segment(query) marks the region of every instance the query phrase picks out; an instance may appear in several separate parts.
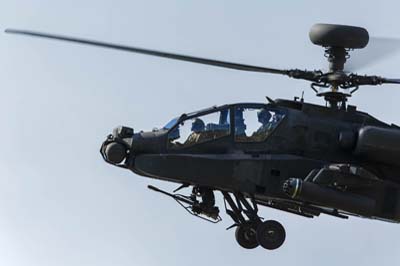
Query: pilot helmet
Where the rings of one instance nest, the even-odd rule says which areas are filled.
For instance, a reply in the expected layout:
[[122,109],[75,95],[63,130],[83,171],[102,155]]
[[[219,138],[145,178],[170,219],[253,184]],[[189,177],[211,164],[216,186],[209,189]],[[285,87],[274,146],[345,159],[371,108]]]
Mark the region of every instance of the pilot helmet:
[[263,110],[258,111],[257,115],[258,117],[258,121],[263,124],[265,124],[269,122],[271,118],[271,116],[270,112],[265,109],[261,109]]
[[205,127],[205,123],[201,119],[197,118],[193,121],[191,129],[194,132],[200,132],[204,131]]

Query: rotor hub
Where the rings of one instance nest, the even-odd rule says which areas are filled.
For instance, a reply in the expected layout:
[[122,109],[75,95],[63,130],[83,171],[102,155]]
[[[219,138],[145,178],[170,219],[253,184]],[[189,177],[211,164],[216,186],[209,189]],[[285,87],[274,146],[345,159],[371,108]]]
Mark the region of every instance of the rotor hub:
[[342,91],[339,89],[346,89],[359,86],[351,79],[351,75],[346,74],[344,71],[344,66],[347,60],[350,56],[349,51],[353,49],[360,49],[365,47],[368,43],[369,39],[369,35],[366,29],[352,26],[327,24],[315,24],[311,29],[309,35],[310,39],[314,44],[322,46],[325,48],[325,56],[329,63],[329,72],[322,75],[320,80],[313,85],[322,88],[329,88],[329,91],[320,92],[318,89],[317,96],[322,96],[333,107],[337,107],[338,103],[341,102],[343,108],[351,93]]

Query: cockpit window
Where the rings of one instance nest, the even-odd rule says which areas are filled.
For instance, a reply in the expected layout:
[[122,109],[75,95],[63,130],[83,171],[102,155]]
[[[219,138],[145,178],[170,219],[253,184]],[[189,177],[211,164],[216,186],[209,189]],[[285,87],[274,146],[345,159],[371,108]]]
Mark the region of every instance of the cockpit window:
[[179,125],[169,132],[168,138],[169,142],[174,148],[185,147],[208,141],[217,139],[226,136],[230,134],[230,122],[229,109],[227,109],[208,114],[192,117],[182,121]]
[[254,108],[236,107],[234,116],[235,118],[235,141],[240,142],[257,142],[264,141],[269,135],[278,125],[282,121],[284,117],[284,113],[279,111],[266,108]]
[[164,129],[168,130],[170,129],[177,123],[178,119],[179,118],[175,118],[173,119],[166,124],[163,128]]

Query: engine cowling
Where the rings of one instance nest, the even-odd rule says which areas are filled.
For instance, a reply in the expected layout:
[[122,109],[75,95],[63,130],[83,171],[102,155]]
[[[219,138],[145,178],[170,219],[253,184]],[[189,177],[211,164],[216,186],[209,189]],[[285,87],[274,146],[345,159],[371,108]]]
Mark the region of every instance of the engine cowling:
[[359,129],[357,141],[354,151],[355,154],[362,157],[372,161],[380,162],[388,164],[396,165],[400,166],[400,129],[388,128],[383,128],[371,126],[366,126]]

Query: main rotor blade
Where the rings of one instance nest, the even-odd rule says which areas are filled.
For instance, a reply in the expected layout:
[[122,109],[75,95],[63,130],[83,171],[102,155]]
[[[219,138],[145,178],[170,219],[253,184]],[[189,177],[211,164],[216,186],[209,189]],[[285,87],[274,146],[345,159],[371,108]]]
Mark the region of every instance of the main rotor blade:
[[128,46],[96,41],[65,36],[32,31],[13,29],[6,29],[5,31],[6,33],[26,35],[45,38],[59,40],[102,47],[137,53],[166,58],[177,60],[214,66],[245,71],[279,74],[288,75],[290,71],[277,69],[261,67],[235,63],[227,62],[216,60],[171,53]]
[[396,79],[386,78],[378,76],[374,76],[362,75],[352,74],[348,76],[349,80],[348,81],[350,85],[353,85],[350,87],[356,87],[362,85],[372,85],[391,84],[400,84],[400,79]]
[[400,51],[400,39],[394,38],[370,37],[369,43],[367,47],[363,49],[353,51],[350,58],[345,66],[345,72],[354,72],[358,70],[383,60],[396,53]]
[[400,84],[400,79],[393,79],[383,78],[382,83],[393,84]]

